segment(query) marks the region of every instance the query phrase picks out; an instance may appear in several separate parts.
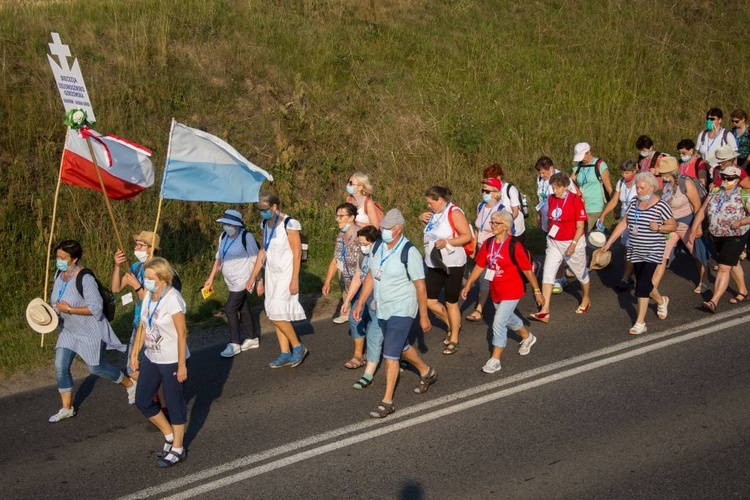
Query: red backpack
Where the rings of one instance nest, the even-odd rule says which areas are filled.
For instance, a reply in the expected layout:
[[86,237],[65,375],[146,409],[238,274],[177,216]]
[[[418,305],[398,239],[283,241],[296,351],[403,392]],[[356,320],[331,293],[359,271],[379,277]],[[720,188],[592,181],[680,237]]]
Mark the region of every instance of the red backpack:
[[[474,255],[476,248],[476,235],[473,228],[471,224],[469,224],[471,239],[470,241],[463,245],[463,248],[466,254],[466,255],[470,257]],[[453,237],[455,238],[460,234],[456,228],[453,219],[452,214],[454,209],[457,209],[463,213],[461,209],[455,205],[452,205],[448,213],[448,220],[453,232]]]

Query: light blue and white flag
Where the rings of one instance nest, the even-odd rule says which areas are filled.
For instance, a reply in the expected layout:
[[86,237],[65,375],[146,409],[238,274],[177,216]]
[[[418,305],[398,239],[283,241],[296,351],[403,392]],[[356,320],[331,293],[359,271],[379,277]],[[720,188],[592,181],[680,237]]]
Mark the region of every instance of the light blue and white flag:
[[255,165],[245,158],[230,145],[217,137],[202,131],[182,125],[173,120],[161,194],[162,198],[189,201],[205,201],[231,203],[246,203],[257,202],[262,184],[265,180],[274,181],[269,173]]

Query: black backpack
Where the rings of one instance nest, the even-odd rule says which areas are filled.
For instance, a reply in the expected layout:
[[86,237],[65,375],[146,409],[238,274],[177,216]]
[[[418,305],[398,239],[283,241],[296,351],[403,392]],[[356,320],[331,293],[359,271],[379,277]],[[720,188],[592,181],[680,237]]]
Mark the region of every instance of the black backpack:
[[[413,243],[407,240],[402,249],[400,259],[405,269],[408,280],[412,281],[408,268],[408,254],[410,248],[414,247]],[[380,246],[382,239],[374,243],[371,251],[371,255],[375,255]]]
[[520,205],[520,210],[524,218],[529,218],[528,200],[525,194],[522,193],[514,184],[510,182],[506,182],[507,187],[506,194],[507,198],[510,199],[510,189],[515,188],[518,193],[519,197]]
[[[114,319],[116,307],[116,301],[113,292],[108,288],[103,285],[91,270],[84,268],[83,267],[76,277],[76,288],[80,296],[84,298],[83,289],[83,277],[86,275],[91,275],[95,280],[98,290],[103,302],[102,311],[107,320],[111,321]],[[61,273],[58,270],[56,277]]]
[[[600,171],[600,166],[603,162],[602,158],[598,158],[593,166],[595,174],[598,181],[602,186],[602,190],[604,194],[605,200],[607,203],[610,199],[610,196],[604,188]],[[582,165],[582,160],[576,164],[575,172],[576,178],[577,178],[581,168],[585,167],[589,167],[592,165]],[[582,186],[578,186],[580,190],[581,187]],[[578,184],[576,180],[576,186]]]
[[[510,236],[509,247],[509,251],[510,259],[513,265],[517,268],[522,279],[524,284],[524,289],[528,281],[528,280],[524,272],[520,267],[516,259],[515,254],[517,245],[521,245],[527,256],[530,262],[532,262],[532,271],[533,269],[533,262],[531,252],[514,236]],[[486,251],[489,252],[491,242],[493,238],[488,238],[483,245],[487,246]]]

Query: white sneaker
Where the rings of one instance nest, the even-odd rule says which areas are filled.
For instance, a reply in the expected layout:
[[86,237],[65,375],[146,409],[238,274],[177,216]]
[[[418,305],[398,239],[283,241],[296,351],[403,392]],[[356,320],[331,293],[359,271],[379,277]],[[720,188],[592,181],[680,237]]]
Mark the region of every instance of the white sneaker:
[[669,298],[666,296],[662,296],[663,300],[663,302],[661,305],[657,305],[657,314],[658,318],[663,320],[667,318],[668,314],[668,310]]
[[340,315],[336,317],[332,319],[332,321],[337,324],[341,324],[346,323],[350,320],[349,319],[348,315]]
[[135,404],[136,392],[136,388],[137,382],[134,380],[132,380],[132,385],[126,389],[127,394],[128,398],[128,404],[132,405]]
[[483,372],[490,374],[497,372],[501,369],[501,363],[499,359],[494,358],[490,358],[485,364],[482,369]]
[[530,353],[531,347],[536,343],[537,339],[533,334],[529,333],[529,337],[521,341],[518,352],[520,355],[524,356]]
[[240,353],[241,349],[240,345],[235,343],[229,343],[226,347],[220,354],[221,357],[227,358],[231,358]]
[[50,417],[48,421],[51,423],[55,423],[60,421],[64,419],[70,418],[76,415],[75,411],[73,407],[69,408],[62,408],[54,415]]
[[259,338],[253,339],[248,339],[250,338],[244,340],[240,347],[241,351],[246,351],[250,349],[254,349],[259,348]]

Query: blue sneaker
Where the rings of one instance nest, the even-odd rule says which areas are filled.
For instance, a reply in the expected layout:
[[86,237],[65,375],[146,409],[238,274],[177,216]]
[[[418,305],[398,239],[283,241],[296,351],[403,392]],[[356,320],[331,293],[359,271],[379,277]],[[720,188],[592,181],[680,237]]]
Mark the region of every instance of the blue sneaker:
[[270,368],[279,368],[291,364],[292,354],[288,352],[282,352],[275,360],[269,363]]
[[304,344],[300,344],[300,345],[292,349],[291,360],[290,358],[291,367],[293,368],[301,364],[304,359],[307,355],[309,351],[307,349]]

